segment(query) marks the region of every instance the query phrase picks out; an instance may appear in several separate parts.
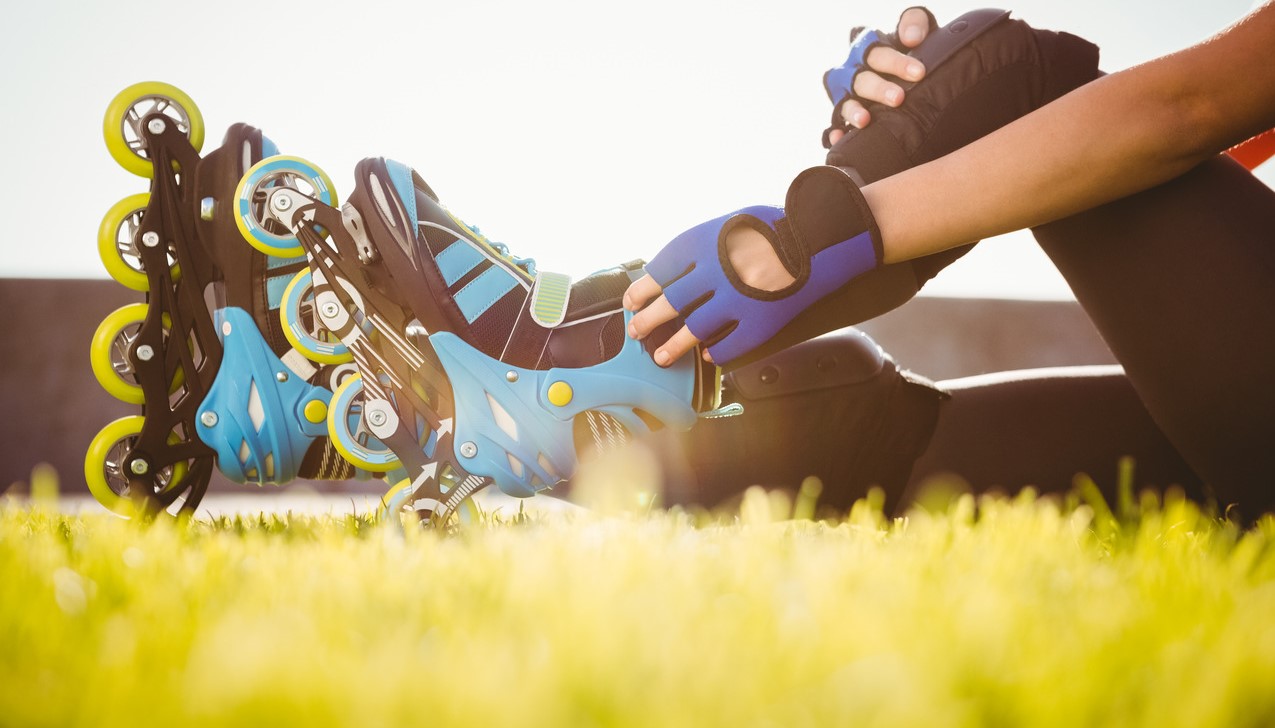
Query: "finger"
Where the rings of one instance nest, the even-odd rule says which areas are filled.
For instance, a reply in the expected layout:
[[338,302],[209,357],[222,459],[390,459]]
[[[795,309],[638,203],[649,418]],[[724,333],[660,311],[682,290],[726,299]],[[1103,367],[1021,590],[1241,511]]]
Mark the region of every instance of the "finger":
[[854,93],[864,99],[895,107],[902,103],[904,93],[901,87],[884,79],[880,76],[873,72],[864,70],[856,75],[854,83]]
[[929,19],[924,10],[920,8],[911,8],[903,13],[900,18],[897,31],[900,42],[908,48],[915,48],[925,39],[929,30]]
[[835,146],[838,142],[845,134],[844,132],[839,129],[831,129],[828,134],[828,142],[830,146]]
[[866,126],[870,120],[870,114],[860,102],[854,99],[849,99],[840,107],[841,114],[846,123],[860,129]]
[[636,311],[640,309],[650,300],[662,292],[662,287],[655,281],[651,275],[647,274],[632,283],[626,290],[622,299],[622,304],[625,309],[632,311]]
[[913,81],[918,81],[923,77],[925,69],[921,62],[885,45],[878,45],[869,52],[865,60],[868,67],[877,73]]
[[694,336],[687,327],[683,326],[666,342],[657,349],[654,355],[655,362],[662,367],[668,366],[691,350],[699,343],[699,339]]
[[640,311],[634,315],[628,328],[628,333],[631,338],[640,340],[644,338],[661,325],[675,318],[678,314],[677,310],[668,302],[667,298],[661,295]]

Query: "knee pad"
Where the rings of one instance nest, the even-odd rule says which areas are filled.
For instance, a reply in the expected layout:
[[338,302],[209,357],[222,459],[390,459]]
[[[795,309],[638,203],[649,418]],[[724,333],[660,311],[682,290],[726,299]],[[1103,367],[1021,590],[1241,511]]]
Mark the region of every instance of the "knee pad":
[[666,496],[672,504],[716,505],[754,484],[795,489],[807,476],[818,476],[824,484],[820,503],[842,509],[877,484],[896,496],[906,486],[914,461],[927,447],[938,415],[939,403],[948,396],[924,378],[901,368],[867,335],[855,329],[844,329],[803,343],[729,372],[724,378],[723,401],[743,405],[741,416],[703,421],[677,439]]
[[[863,129],[851,129],[828,153],[826,163],[848,170],[858,183],[865,185],[948,154],[1098,77],[1098,46],[1072,34],[1036,29],[1002,11],[979,10],[968,13],[936,31],[913,54],[927,64],[927,77],[910,88],[903,104],[897,108],[868,103],[873,122]],[[767,348],[767,352],[799,342],[818,334],[873,318],[910,300],[927,280],[966,252],[972,244],[899,264],[887,265],[862,276],[801,314]]]

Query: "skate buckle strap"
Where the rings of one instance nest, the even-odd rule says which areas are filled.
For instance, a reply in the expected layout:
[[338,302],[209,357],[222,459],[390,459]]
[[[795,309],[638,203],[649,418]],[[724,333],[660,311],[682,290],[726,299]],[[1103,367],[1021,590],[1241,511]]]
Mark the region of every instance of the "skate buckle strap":
[[567,313],[571,289],[571,278],[565,274],[538,272],[536,277],[529,304],[530,311],[535,322],[544,328],[554,328],[562,324]]

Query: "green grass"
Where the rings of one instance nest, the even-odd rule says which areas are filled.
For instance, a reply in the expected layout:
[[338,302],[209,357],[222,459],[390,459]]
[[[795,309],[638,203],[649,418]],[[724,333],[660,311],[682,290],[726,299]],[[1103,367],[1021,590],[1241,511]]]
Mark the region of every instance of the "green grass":
[[791,520],[788,501],[753,491],[732,517],[660,513],[570,519],[493,521],[448,534],[378,527],[353,517],[268,517],[138,525],[104,515],[65,516],[43,508],[0,508],[0,725],[344,725],[921,726],[1054,725],[1242,726],[1275,724],[1275,522],[1267,518],[1249,531],[1207,516],[1189,502],[1124,499],[1116,509],[1033,499],[959,498],[940,512],[887,521],[870,499],[832,521]]

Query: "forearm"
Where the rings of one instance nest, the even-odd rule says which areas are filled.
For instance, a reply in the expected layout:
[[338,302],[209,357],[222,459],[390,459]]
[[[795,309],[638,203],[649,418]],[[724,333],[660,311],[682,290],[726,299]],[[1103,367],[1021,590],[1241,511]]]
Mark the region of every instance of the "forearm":
[[1253,133],[1275,125],[1275,68],[1264,60],[1275,45],[1275,14],[1269,6],[1220,36],[1185,51],[1100,79],[946,157],[869,185],[863,190],[879,222],[887,263],[909,259],[965,242],[1057,219],[1155,185],[1179,175],[1211,155]]

